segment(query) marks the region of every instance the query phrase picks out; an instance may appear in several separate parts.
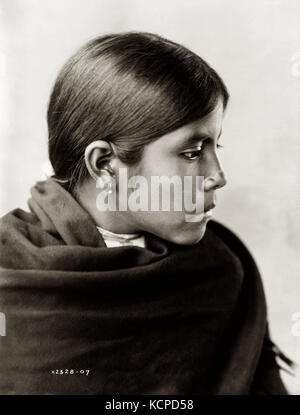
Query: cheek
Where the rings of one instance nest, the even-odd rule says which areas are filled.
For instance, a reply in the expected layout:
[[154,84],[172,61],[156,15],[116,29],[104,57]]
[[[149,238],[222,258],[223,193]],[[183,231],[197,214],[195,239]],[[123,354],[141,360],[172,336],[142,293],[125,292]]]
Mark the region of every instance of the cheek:
[[[201,172],[200,163],[186,163],[178,157],[173,156],[168,158],[164,157],[164,160],[159,159],[154,161],[147,158],[142,159],[141,162],[134,166],[127,167],[127,174],[128,180],[134,176],[139,176],[143,179],[139,183],[136,188],[127,188],[127,199],[129,203],[132,193],[137,192],[143,198],[143,207],[146,199],[149,212],[149,224],[153,226],[164,226],[165,222],[169,226],[176,227],[180,226],[184,220],[185,211],[191,212],[196,210],[195,201],[199,200],[196,196],[201,190],[197,184],[202,181],[196,181],[196,176],[202,176]],[[166,196],[166,193],[161,186],[157,192],[157,182],[154,176],[158,177],[167,176],[170,180],[173,176],[175,182],[179,183],[178,185],[169,187],[170,193],[170,201],[171,211],[162,211],[163,191]],[[147,212],[142,211],[140,215],[144,215],[144,220],[148,220]],[[185,207],[185,199],[188,199],[188,205],[187,210]],[[160,212],[157,212],[157,204],[159,204]],[[153,211],[152,206],[156,206],[155,211]],[[132,212],[133,216],[138,212]],[[140,185],[145,182],[146,186]],[[177,208],[180,204],[181,208]]]
[[149,178],[152,176],[180,176],[185,174],[185,165],[177,154],[173,151],[168,151],[163,148],[159,148],[154,151],[149,150],[145,152],[144,156],[139,165],[139,174]]

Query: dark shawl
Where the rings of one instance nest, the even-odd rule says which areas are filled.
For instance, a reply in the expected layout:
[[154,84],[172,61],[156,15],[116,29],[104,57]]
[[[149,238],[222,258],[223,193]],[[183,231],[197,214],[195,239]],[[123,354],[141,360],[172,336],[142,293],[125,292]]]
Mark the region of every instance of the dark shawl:
[[[203,239],[194,246],[180,246],[146,233],[147,249],[134,246],[107,248],[92,219],[66,190],[52,180],[38,183],[32,190],[32,197],[29,201],[30,213],[19,209],[13,210],[0,220],[0,311],[6,315],[6,336],[0,337],[0,394],[260,394],[286,394],[275,358],[274,346],[268,335],[265,297],[261,279],[253,258],[240,240],[224,226],[214,221],[209,222]],[[52,371],[58,369],[74,369],[74,374],[56,375]],[[89,370],[89,376],[81,375],[79,370]]]

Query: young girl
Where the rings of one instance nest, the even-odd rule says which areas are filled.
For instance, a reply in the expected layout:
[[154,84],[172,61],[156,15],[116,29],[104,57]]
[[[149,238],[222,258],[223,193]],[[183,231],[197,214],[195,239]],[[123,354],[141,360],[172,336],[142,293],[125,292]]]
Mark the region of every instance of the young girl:
[[[33,187],[28,212],[16,208],[1,219],[0,282],[0,310],[6,317],[6,336],[1,336],[0,393],[8,394],[286,394],[275,358],[282,355],[269,338],[264,291],[258,269],[248,249],[229,229],[211,219],[218,189],[227,183],[218,156],[219,139],[229,94],[221,78],[203,59],[181,45],[151,33],[128,32],[99,37],[87,44],[68,60],[56,80],[48,108],[49,156],[55,175]],[[155,188],[155,178],[165,178]]]

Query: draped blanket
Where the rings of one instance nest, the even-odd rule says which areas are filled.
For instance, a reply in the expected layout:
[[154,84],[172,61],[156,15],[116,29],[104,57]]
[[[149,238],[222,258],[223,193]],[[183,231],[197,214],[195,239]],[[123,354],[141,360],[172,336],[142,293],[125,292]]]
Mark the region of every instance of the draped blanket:
[[0,228],[0,311],[6,316],[6,336],[0,336],[0,394],[262,394],[287,394],[280,378],[273,345],[269,337],[264,293],[261,279],[253,258],[238,237],[220,223],[209,221],[204,237],[197,245],[183,246],[173,244],[151,234],[146,234],[147,248],[132,246],[107,248],[91,217],[66,190],[50,179],[31,188],[32,197],[29,201],[30,213],[16,208],[1,219]]

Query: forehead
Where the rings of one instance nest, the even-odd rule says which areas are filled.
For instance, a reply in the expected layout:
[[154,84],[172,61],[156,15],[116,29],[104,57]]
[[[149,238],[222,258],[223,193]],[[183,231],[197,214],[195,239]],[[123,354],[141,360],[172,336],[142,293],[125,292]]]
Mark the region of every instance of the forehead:
[[206,116],[187,124],[176,131],[179,133],[189,133],[190,131],[194,132],[198,132],[202,134],[205,134],[212,137],[217,136],[220,131],[224,115],[223,105],[219,104],[215,109],[208,114]]
[[161,139],[157,140],[156,143],[157,146],[166,146],[171,147],[184,144],[185,142],[189,143],[189,140],[199,140],[204,137],[210,137],[213,139],[217,139],[220,135],[222,127],[222,123],[224,115],[223,105],[219,104],[217,107],[206,116],[196,120],[181,127],[161,137]]

